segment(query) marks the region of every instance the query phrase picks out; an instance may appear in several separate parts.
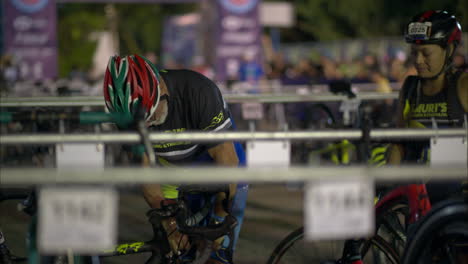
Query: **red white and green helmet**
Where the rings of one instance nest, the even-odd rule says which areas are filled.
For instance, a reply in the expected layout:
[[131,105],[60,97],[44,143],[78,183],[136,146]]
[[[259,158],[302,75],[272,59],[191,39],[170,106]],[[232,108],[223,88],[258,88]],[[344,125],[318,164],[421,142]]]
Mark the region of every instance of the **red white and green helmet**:
[[138,114],[142,115],[147,122],[154,113],[159,103],[160,97],[160,76],[157,69],[150,61],[143,57],[136,55],[122,57],[118,56],[112,56],[109,60],[105,74],[104,85],[104,95],[106,107],[110,113],[119,113],[128,116],[134,117]]

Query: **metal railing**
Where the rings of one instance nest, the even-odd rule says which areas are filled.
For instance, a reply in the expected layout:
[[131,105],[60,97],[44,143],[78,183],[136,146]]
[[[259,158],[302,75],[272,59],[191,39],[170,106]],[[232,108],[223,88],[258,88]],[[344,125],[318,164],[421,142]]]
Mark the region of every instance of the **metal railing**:
[[401,182],[405,181],[463,179],[468,177],[468,171],[466,167],[431,167],[427,166],[407,167],[385,167],[375,168],[352,166],[345,166],[341,167],[325,167],[257,168],[142,168],[113,168],[92,170],[82,169],[76,170],[33,168],[1,168],[0,185],[32,185],[65,183],[76,184],[138,184],[162,182],[167,183],[209,183],[232,182],[281,182],[285,181],[292,182],[296,181],[300,182],[314,180],[341,180],[345,178],[362,177],[380,182]]
[[[350,129],[348,130],[332,130],[310,131],[270,132],[231,132],[209,133],[204,132],[182,133],[150,133],[149,137],[152,142],[179,142],[183,141],[198,142],[244,141],[255,140],[289,140],[318,141],[331,141],[343,139],[356,140],[362,138],[362,130]],[[139,143],[141,139],[138,133],[107,133],[93,134],[89,133],[87,134],[12,134],[1,135],[0,140],[0,145],[20,145],[43,144],[68,143]],[[418,139],[428,139],[432,137],[467,137],[467,130],[463,128],[447,128],[445,129],[374,129],[370,131],[370,139],[375,140]]]
[[[72,107],[95,106],[104,106],[104,101],[102,96],[77,96],[75,97],[6,97],[0,99],[0,107]],[[335,95],[330,93],[312,94],[306,94],[304,95],[288,93],[276,93],[274,94],[259,94],[255,95],[251,94],[223,94],[225,100],[229,103],[257,102],[262,103],[283,103],[306,102],[337,102],[347,100],[349,97],[342,95]],[[391,93],[364,92],[357,94],[356,99],[363,101],[374,100],[397,99],[399,94],[395,92]]]

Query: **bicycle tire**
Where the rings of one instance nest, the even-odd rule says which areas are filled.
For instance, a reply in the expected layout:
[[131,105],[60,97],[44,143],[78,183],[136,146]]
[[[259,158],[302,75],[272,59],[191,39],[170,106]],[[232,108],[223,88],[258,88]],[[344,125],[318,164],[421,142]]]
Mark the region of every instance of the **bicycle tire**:
[[[306,263],[321,264],[330,263],[334,263],[340,258],[337,256],[333,257],[335,258],[319,257],[315,259],[306,258],[305,253],[303,256],[301,251],[300,256],[295,257],[289,256],[285,257],[288,252],[294,245],[294,244],[303,239],[304,236],[303,231],[303,227],[302,227],[292,232],[287,236],[277,245],[268,259],[267,264],[292,263],[297,263],[298,259],[302,259]],[[369,240],[368,240],[370,244],[376,247],[381,251],[385,253],[391,262],[386,262],[399,264],[399,257],[389,244],[381,237],[375,237]],[[309,246],[306,251],[310,251]],[[341,254],[342,250],[338,253]]]
[[[376,221],[376,235],[367,240],[363,240],[361,244],[361,254],[364,259],[371,248],[376,248],[385,255],[387,261],[383,261],[379,262],[374,259],[374,263],[382,263],[400,264],[400,257],[406,241],[406,234],[401,233],[405,231],[405,227],[401,227],[403,230],[392,230],[388,221],[389,215],[392,214],[398,213],[406,219],[408,214],[408,208],[406,203],[401,200],[396,200],[391,202],[380,209]],[[280,260],[284,257],[287,251],[298,241],[303,239],[304,233],[303,227],[300,227],[289,234],[275,247],[266,264],[275,264],[280,263]],[[379,235],[379,231],[385,227],[392,233],[396,234],[396,237],[402,240],[399,245],[399,249],[395,249],[395,244],[391,244],[392,241],[388,241],[381,235]],[[322,259],[324,264],[326,260]],[[283,261],[282,263],[288,263]]]
[[402,259],[403,264],[425,263],[421,262],[429,259],[432,263],[432,258],[436,252],[430,252],[429,250],[439,243],[446,244],[450,238],[458,236],[458,239],[462,238],[464,242],[468,241],[468,205],[462,202],[460,203],[453,203],[434,211],[420,223],[415,234],[408,243],[405,253]]
[[415,263],[415,264],[426,263],[450,263],[455,264],[459,263],[457,256],[456,257],[447,252],[450,251],[452,254],[456,245],[456,240],[462,240],[465,245],[468,240],[468,223],[459,221],[455,221],[445,225],[439,230],[432,232],[430,239],[425,241],[425,245],[418,251],[411,252],[411,260],[415,254],[420,254]]
[[[389,203],[377,211],[376,224],[376,231],[374,236],[367,240],[363,240],[361,246],[361,255],[364,259],[369,257],[368,252],[372,249],[373,263],[380,264],[390,263],[395,264],[399,264],[406,245],[407,238],[406,233],[406,220],[408,219],[409,211],[407,203],[402,200],[396,200]],[[385,255],[386,260],[382,260],[382,254]],[[381,251],[380,253],[375,251],[376,248]],[[377,247],[375,248],[371,248],[371,244]],[[396,221],[397,223],[393,222],[391,221]]]

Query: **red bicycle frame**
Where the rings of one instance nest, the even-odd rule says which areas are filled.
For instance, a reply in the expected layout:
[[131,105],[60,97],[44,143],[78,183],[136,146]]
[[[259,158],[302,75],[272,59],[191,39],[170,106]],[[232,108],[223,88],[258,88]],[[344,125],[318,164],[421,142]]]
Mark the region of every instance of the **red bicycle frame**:
[[[407,224],[413,223],[417,221],[423,216],[427,214],[431,208],[431,206],[425,184],[411,184],[403,186],[394,189],[385,195],[375,206],[376,215],[382,214],[382,211],[389,209],[387,207],[394,204],[399,201],[407,201],[409,208],[409,217],[407,220]],[[350,263],[353,264],[362,264],[364,263],[362,259],[358,259]]]
[[409,208],[409,223],[413,223],[419,220],[422,216],[426,215],[431,208],[431,206],[425,184],[411,184],[399,187],[391,191],[382,198],[376,205],[376,214],[378,215],[381,210],[388,204],[398,200],[407,200]]

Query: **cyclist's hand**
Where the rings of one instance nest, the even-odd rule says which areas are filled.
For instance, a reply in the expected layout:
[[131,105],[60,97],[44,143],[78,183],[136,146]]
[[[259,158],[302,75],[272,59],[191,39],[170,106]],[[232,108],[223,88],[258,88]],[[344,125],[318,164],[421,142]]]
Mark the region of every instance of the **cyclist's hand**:
[[177,255],[179,255],[184,252],[190,248],[190,243],[188,239],[188,236],[182,234],[177,230],[177,226],[176,221],[174,217],[170,217],[162,220],[162,224],[166,232],[169,244],[173,253]]
[[380,144],[372,148],[371,152],[371,156],[368,162],[369,165],[375,167],[380,167],[386,165],[387,161],[387,155],[390,144]]

